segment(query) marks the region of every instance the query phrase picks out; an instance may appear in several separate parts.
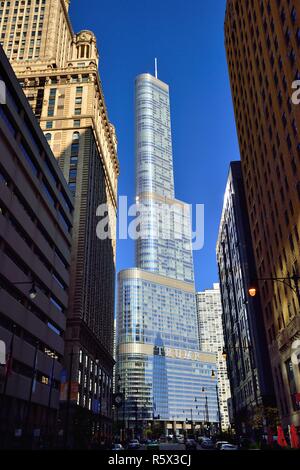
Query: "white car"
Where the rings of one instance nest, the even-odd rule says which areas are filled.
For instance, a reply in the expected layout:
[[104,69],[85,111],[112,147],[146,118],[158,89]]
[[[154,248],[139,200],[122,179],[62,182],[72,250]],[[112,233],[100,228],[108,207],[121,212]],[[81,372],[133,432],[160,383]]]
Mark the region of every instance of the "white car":
[[230,444],[228,441],[217,441],[215,445],[215,448],[218,450],[220,450],[223,445]]
[[230,444],[226,443],[228,444],[222,444],[221,448],[219,449],[222,451],[237,451],[238,449],[238,447],[234,445]]
[[123,451],[124,449],[122,445],[120,444],[114,444],[112,448],[112,451]]

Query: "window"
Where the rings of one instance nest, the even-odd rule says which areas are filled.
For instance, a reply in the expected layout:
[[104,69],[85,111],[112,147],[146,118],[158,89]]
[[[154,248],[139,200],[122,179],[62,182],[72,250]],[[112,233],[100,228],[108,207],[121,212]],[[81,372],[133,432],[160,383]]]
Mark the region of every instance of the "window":
[[24,143],[21,141],[19,145],[23,155],[27,161],[33,172],[37,177],[38,174],[38,168],[33,160],[33,159],[26,147]]
[[77,169],[71,169],[69,173],[69,181],[76,179],[77,175]]
[[68,186],[69,186],[70,191],[74,194],[75,194],[76,190],[76,183],[72,182],[70,182]]

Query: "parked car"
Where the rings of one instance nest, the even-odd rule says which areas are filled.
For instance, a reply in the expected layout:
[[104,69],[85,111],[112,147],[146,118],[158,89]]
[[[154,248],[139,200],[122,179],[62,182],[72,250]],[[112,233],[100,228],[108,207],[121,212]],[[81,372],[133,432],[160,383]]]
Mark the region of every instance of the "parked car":
[[147,442],[147,450],[159,450],[159,442],[156,440],[151,440]]
[[128,449],[132,450],[137,449],[141,448],[140,447],[140,442],[136,439],[134,439],[130,441],[128,445]]
[[124,448],[121,444],[117,443],[112,446],[112,451],[123,451],[124,449]]
[[229,442],[227,441],[217,441],[215,447],[217,450],[220,450],[222,445],[229,444]]
[[186,450],[196,450],[197,448],[197,444],[195,440],[193,439],[187,439],[185,443]]
[[238,449],[238,447],[234,445],[228,443],[226,444],[222,444],[220,450],[223,451],[237,451]]
[[214,449],[214,444],[212,440],[210,439],[206,439],[202,441],[201,446],[204,449],[210,450]]

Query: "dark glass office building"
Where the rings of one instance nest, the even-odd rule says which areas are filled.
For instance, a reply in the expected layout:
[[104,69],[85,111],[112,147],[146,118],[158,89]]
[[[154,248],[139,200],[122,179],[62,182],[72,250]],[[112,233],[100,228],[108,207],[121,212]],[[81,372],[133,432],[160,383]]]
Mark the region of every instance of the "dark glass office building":
[[249,298],[248,291],[251,281],[257,277],[255,267],[244,189],[241,167],[240,161],[231,163],[227,183],[217,245],[217,255],[222,303],[224,336],[226,349],[228,373],[230,382],[234,423],[239,434],[246,434],[254,427],[253,423],[261,417],[262,423],[267,417],[266,408],[274,406],[275,402],[272,377],[259,297]]

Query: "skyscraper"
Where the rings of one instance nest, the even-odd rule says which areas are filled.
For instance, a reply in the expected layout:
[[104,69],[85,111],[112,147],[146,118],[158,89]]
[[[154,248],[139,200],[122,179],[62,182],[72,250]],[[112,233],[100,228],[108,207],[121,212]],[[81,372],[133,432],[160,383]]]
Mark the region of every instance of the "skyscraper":
[[[200,353],[197,322],[189,208],[186,204],[175,199],[174,188],[169,92],[169,86],[150,74],[144,74],[137,77],[135,85],[136,159],[136,194],[137,210],[140,215],[136,248],[137,268],[123,271],[119,274],[119,292],[117,326],[117,364],[121,382],[121,388],[125,390],[125,415],[130,425],[140,429],[150,422],[159,421],[167,434],[193,428],[195,422],[218,422],[217,402],[212,372],[216,367],[214,354]],[[209,403],[206,411],[205,396]]]
[[257,0],[246,2],[238,0],[227,0],[225,27],[225,37],[227,56],[245,186],[258,279],[287,278],[287,284],[277,281],[258,281],[262,302],[263,313],[279,411],[284,426],[293,423],[300,427],[300,373],[298,361],[293,360],[293,356],[298,354],[297,340],[300,334],[300,290],[294,280],[289,281],[294,290],[288,287],[288,277],[300,276],[300,140],[299,134],[300,122],[300,106],[292,103],[293,82],[300,79],[300,5],[298,0],[265,1]]
[[272,407],[275,403],[272,379],[259,297],[248,299],[248,286],[252,278],[256,278],[256,269],[254,260],[241,166],[241,162],[231,162],[225,194],[217,245],[217,255],[223,315],[223,326],[229,378],[231,389],[232,408],[235,428],[238,434],[252,432],[253,423],[267,418],[265,411],[267,407]]
[[0,448],[16,447],[21,439],[27,438],[28,446],[41,437],[46,440],[55,432],[58,418],[60,377],[63,366],[64,348],[64,338],[68,305],[69,271],[71,260],[71,239],[73,211],[73,196],[35,118],[1,46],[0,47],[0,77],[6,88],[6,102],[0,105],[0,341],[6,344],[6,365],[0,369]]
[[217,358],[218,383],[218,389],[222,422],[222,429],[226,430],[230,427],[228,408],[228,401],[230,398],[230,386],[228,378],[226,358],[224,356],[224,346],[225,348],[222,318],[222,305],[219,284],[215,283],[212,289],[207,289],[201,292],[197,292],[196,297],[198,320],[199,334],[200,350],[215,353]]
[[62,423],[77,441],[83,443],[86,436],[90,438],[91,427],[88,423],[93,422],[93,432],[100,431],[108,436],[111,432],[111,406],[113,361],[113,340],[115,265],[115,242],[111,240],[99,240],[96,235],[97,217],[96,212],[99,205],[107,204],[112,234],[115,234],[117,202],[117,181],[119,170],[117,155],[117,143],[114,128],[109,121],[98,69],[99,55],[94,34],[86,29],[74,35],[68,14],[69,0],[24,0],[20,1],[1,2],[0,29],[1,41],[44,132],[50,146],[58,161],[75,199],[74,224],[72,239],[72,253],[69,308],[66,335],[65,362],[66,374],[61,397],[67,411],[67,424]]

